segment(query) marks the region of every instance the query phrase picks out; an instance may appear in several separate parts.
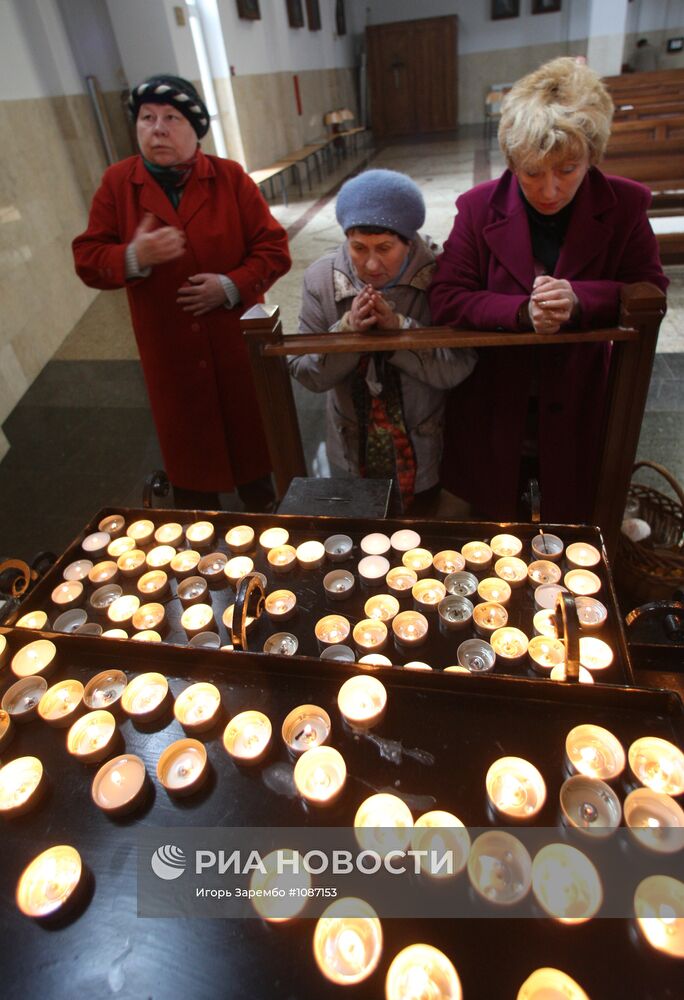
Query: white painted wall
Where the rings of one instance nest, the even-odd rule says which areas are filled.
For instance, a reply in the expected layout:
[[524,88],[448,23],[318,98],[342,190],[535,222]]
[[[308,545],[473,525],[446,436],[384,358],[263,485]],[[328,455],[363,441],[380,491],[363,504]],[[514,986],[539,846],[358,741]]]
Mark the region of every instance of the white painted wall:
[[648,32],[672,28],[681,29],[684,25],[684,0],[631,0],[628,6],[626,31],[644,34]]
[[105,0],[57,0],[57,5],[61,13],[66,31],[80,76],[93,75],[97,77],[100,86],[103,91],[118,91],[126,84],[123,72],[121,60]]
[[176,24],[173,8],[179,5],[171,0],[107,0],[107,6],[127,79],[130,85],[134,86],[149,76],[160,73],[171,73],[192,80],[198,79],[199,73],[189,25],[180,26]]
[[37,98],[84,92],[83,86],[74,61],[59,11],[54,0],[0,0],[0,64],[3,76],[2,100]]

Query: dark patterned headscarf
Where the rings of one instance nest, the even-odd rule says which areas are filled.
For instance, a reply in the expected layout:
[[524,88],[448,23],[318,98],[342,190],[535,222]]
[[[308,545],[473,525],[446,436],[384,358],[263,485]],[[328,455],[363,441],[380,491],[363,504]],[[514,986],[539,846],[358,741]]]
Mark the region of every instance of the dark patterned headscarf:
[[176,108],[191,124],[199,140],[206,135],[210,126],[210,117],[206,106],[194,86],[188,81],[182,78],[170,75],[157,75],[147,79],[132,90],[128,102],[128,107],[133,123],[136,122],[141,105],[145,103],[168,104]]

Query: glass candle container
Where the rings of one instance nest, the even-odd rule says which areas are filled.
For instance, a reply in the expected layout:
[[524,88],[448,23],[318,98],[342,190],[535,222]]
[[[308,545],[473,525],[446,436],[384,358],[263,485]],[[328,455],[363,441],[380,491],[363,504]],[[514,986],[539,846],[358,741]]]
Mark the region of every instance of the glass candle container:
[[351,596],[355,588],[355,579],[352,573],[346,570],[340,569],[336,569],[326,574],[323,580],[323,586],[326,597],[331,600],[346,600]]
[[226,562],[224,570],[225,576],[230,584],[236,589],[241,579],[254,570],[254,562],[249,556],[241,555],[233,557]]
[[120,556],[117,560],[117,565],[122,576],[128,578],[134,578],[141,575],[145,570],[147,565],[145,553],[140,549],[131,549]]
[[672,797],[646,788],[637,788],[626,796],[623,808],[625,824],[634,838],[645,848],[661,854],[672,854],[680,852],[684,849],[684,811]]
[[392,621],[392,629],[395,641],[399,646],[410,648],[423,644],[427,639],[429,626],[427,618],[418,611],[405,611],[399,613]]
[[619,740],[607,729],[591,724],[581,724],[570,730],[566,737],[565,744],[566,761],[570,770],[589,777],[610,781],[619,776],[624,770],[626,758],[624,750]]
[[447,595],[438,604],[439,625],[441,629],[448,632],[461,630],[469,626],[472,620],[474,608],[472,602],[465,598],[452,595]]
[[115,625],[126,625],[130,623],[136,611],[139,609],[141,602],[139,597],[135,595],[123,595],[112,602],[107,609],[107,617],[110,622]]
[[375,532],[365,536],[361,539],[360,546],[362,552],[366,555],[384,556],[390,551],[391,545],[391,540],[385,533]]
[[121,704],[125,713],[139,721],[144,722],[150,721],[160,716],[165,708],[169,690],[167,678],[157,672],[147,672],[137,676],[129,682],[122,695]]
[[16,677],[21,678],[32,676],[47,676],[52,673],[56,665],[57,648],[53,642],[45,639],[33,641],[19,649],[11,659],[11,670]]
[[117,741],[118,733],[114,717],[108,710],[95,710],[84,715],[72,724],[67,735],[67,751],[83,763],[93,763],[98,762],[110,755]]
[[259,543],[262,549],[267,552],[274,548],[286,545],[289,540],[289,533],[286,529],[279,527],[272,527],[262,532],[259,537]]
[[209,585],[213,587],[222,587],[226,582],[226,575],[225,571],[229,560],[226,554],[217,551],[209,554],[201,558],[198,563],[197,568],[198,575],[205,579]]
[[368,555],[361,559],[358,564],[358,573],[362,583],[368,586],[375,586],[380,584],[387,574],[390,568],[390,563],[386,557],[379,555]]
[[496,603],[506,608],[511,598],[511,587],[509,583],[498,577],[487,577],[480,581],[477,586],[477,593],[483,602]]
[[413,819],[410,809],[402,799],[390,793],[377,793],[366,798],[357,809],[354,820],[355,837],[362,850],[374,850],[383,857],[392,850],[405,850],[410,842],[413,825]]
[[528,649],[528,657],[531,665],[536,672],[545,675],[556,665],[565,663],[566,652],[565,645],[560,639],[543,636],[536,636],[529,640]]
[[314,540],[307,540],[296,547],[296,555],[297,561],[300,567],[305,570],[309,570],[317,568],[322,564],[325,557],[325,550],[324,546],[320,541]]
[[193,549],[200,550],[209,548],[213,544],[215,537],[215,529],[213,524],[206,520],[198,520],[192,524],[188,525],[185,532],[187,541]]
[[269,618],[276,623],[288,620],[295,614],[297,602],[296,595],[290,590],[281,589],[273,591],[266,596],[264,609]]
[[628,759],[631,770],[637,780],[654,791],[673,796],[681,795],[684,790],[684,755],[680,749],[670,742],[660,738],[647,736],[638,739],[631,744],[628,751]]
[[522,542],[520,538],[512,534],[506,533],[502,533],[493,536],[490,542],[490,546],[494,555],[499,558],[508,557],[518,557],[522,549]]
[[91,796],[95,805],[108,815],[118,816],[130,813],[140,805],[145,795],[147,774],[144,764],[140,757],[128,753],[113,758],[101,766],[94,777],[91,789]]
[[169,589],[169,582],[167,573],[163,570],[159,569],[155,569],[143,574],[137,581],[137,591],[145,598],[158,600],[167,594]]
[[601,582],[599,577],[591,571],[586,569],[574,569],[566,573],[564,577],[564,584],[571,593],[581,596],[590,596],[599,592],[601,588]]
[[247,765],[259,763],[265,756],[271,743],[272,733],[272,727],[269,718],[261,712],[256,710],[246,710],[233,717],[225,728],[223,736],[223,745],[228,754],[239,763]]
[[178,583],[177,590],[177,595],[183,607],[187,608],[193,605],[206,602],[208,591],[208,585],[206,580],[199,576],[190,576]]
[[81,858],[77,850],[69,845],[56,845],[44,851],[32,860],[22,873],[17,884],[16,895],[16,902],[19,909],[24,915],[36,919],[42,919],[55,916],[60,910],[64,911],[78,896],[83,874],[83,868]]
[[473,625],[475,633],[480,636],[489,640],[495,631],[506,626],[508,619],[508,613],[505,607],[495,602],[484,602],[474,606],[473,613]]
[[464,668],[470,673],[476,674],[493,672],[496,660],[496,655],[490,643],[480,639],[474,638],[466,640],[460,644],[457,650],[457,660],[459,667]]
[[0,817],[13,817],[26,813],[38,804],[44,787],[44,770],[41,761],[34,756],[24,756],[14,759],[0,768]]
[[281,736],[288,750],[293,756],[298,756],[308,750],[326,743],[330,735],[331,723],[329,715],[322,707],[307,704],[298,706],[287,715],[282,725]]
[[364,612],[367,618],[372,619],[377,619],[383,622],[391,621],[399,612],[400,608],[400,604],[396,597],[386,594],[377,594],[367,599],[364,605]]
[[201,603],[197,603],[190,606],[186,607],[182,614],[180,623],[189,639],[198,633],[204,631],[211,630],[215,625],[215,620],[212,608],[209,604]]
[[561,577],[561,571],[559,565],[549,560],[535,560],[528,565],[527,569],[528,581],[533,588],[545,584],[558,584]]
[[554,562],[560,562],[564,548],[564,544],[562,540],[559,536],[549,533],[543,532],[533,537],[531,543],[531,549],[533,558],[546,560]]
[[36,717],[38,705],[42,697],[48,689],[48,684],[44,677],[37,675],[20,678],[2,694],[1,709],[11,717],[13,722],[22,723],[30,721]]
[[605,623],[607,619],[607,609],[604,604],[592,597],[579,596],[575,598],[575,603],[580,626],[585,631],[595,631],[601,628]]
[[86,579],[90,571],[93,567],[93,561],[86,559],[79,559],[67,565],[63,572],[63,579],[67,581],[82,581]]
[[118,561],[119,557],[125,553],[135,549],[136,545],[135,540],[126,536],[113,539],[107,547],[107,555],[112,559]]
[[227,545],[230,551],[235,554],[240,554],[250,550],[254,546],[255,536],[254,529],[248,525],[235,525],[226,532],[225,539]]
[[391,548],[398,554],[420,547],[421,543],[421,537],[419,533],[412,529],[399,529],[392,534],[390,538]]
[[176,554],[171,561],[170,566],[171,571],[173,572],[177,579],[181,580],[195,574],[201,557],[197,551],[193,550],[184,550]]
[[110,710],[119,703],[127,684],[127,677],[123,671],[116,669],[108,669],[99,673],[89,680],[84,689],[83,700],[86,707],[92,710],[106,708]]
[[544,584],[535,588],[534,595],[535,610],[555,610],[558,595],[563,592],[568,592],[568,589],[558,584]]
[[89,582],[97,587],[111,582],[115,582],[119,574],[119,569],[116,562],[111,560],[105,560],[95,564],[89,572],[88,577]]
[[568,565],[573,568],[591,568],[599,565],[601,561],[601,555],[598,549],[594,546],[588,543],[582,542],[577,542],[567,546],[565,553]]
[[[417,852],[427,852],[427,855],[419,855],[419,859],[421,872],[433,878],[442,879],[455,876],[463,870],[466,864],[471,844],[470,837],[461,820],[451,813],[439,809],[424,814],[416,820],[411,840],[411,848]],[[442,864],[446,856],[447,862]]]
[[620,824],[622,813],[622,808],[618,797],[608,784],[598,779],[577,774],[565,781],[560,790],[559,801],[562,817],[567,826],[594,838],[604,838],[612,835]]
[[48,689],[42,697],[38,705],[38,715],[51,726],[62,727],[69,725],[73,722],[75,713],[79,710],[83,702],[84,687],[82,683],[75,679],[67,679],[58,682]]
[[146,564],[151,569],[168,569],[173,559],[177,554],[176,549],[171,545],[157,545],[149,550],[146,556]]
[[197,733],[210,729],[217,721],[221,706],[221,697],[218,688],[213,684],[206,682],[197,682],[184,689],[176,698],[174,704],[174,716],[187,732]]
[[390,569],[386,576],[385,580],[388,590],[398,599],[406,595],[406,593],[411,591],[418,578],[415,572],[402,566]]
[[444,577],[450,574],[464,570],[465,566],[465,559],[462,554],[455,550],[442,550],[434,555],[432,563],[433,567],[437,573]]
[[351,630],[350,623],[343,615],[328,615],[318,620],[315,626],[315,635],[321,646],[343,643],[349,635]]
[[299,641],[297,637],[292,633],[284,631],[280,631],[269,636],[265,641],[263,647],[263,652],[268,654],[290,656],[295,655],[298,649]]
[[206,747],[199,741],[193,738],[184,738],[176,741],[166,747],[159,757],[156,768],[157,779],[170,795],[181,797],[193,794],[201,787],[208,774]]
[[345,534],[335,534],[327,538],[324,543],[325,554],[331,562],[341,562],[351,557],[353,547],[353,543],[351,537]]
[[287,544],[282,544],[269,549],[267,553],[267,559],[270,567],[277,573],[290,573],[297,565],[296,550],[294,546]]
[[175,549],[179,547],[183,540],[183,529],[181,524],[177,522],[167,522],[157,527],[154,533],[154,541],[159,545],[171,546]]
[[426,578],[418,580],[411,590],[415,608],[424,614],[436,612],[439,603],[443,600],[446,595],[446,589],[441,581]]
[[327,746],[321,746],[308,750],[299,757],[294,768],[294,781],[298,794],[311,805],[319,807],[332,805],[340,796],[346,781],[346,766],[343,756],[334,748]]
[[493,552],[490,546],[483,542],[477,541],[471,541],[462,546],[461,550],[466,562],[466,569],[472,572],[480,572],[485,570],[490,566],[493,556]]
[[447,593],[455,596],[470,597],[476,593],[478,588],[478,579],[474,574],[468,571],[460,571],[448,575],[445,579],[444,583]]
[[428,944],[414,944],[405,948],[396,955],[388,969],[385,986],[385,1000],[403,1000],[410,997],[433,997],[442,1000],[462,1000],[462,991],[459,977],[452,963],[443,952]]
[[499,758],[488,769],[485,780],[485,786],[490,804],[499,815],[509,821],[529,820],[538,814],[544,804],[546,797],[546,787],[541,774],[532,763],[523,758],[511,756]]
[[424,548],[413,548],[403,553],[402,557],[402,565],[406,568],[414,571],[418,578],[426,576],[432,567],[433,555],[430,551]]
[[344,682],[340,688],[337,698],[338,707],[345,722],[355,730],[367,730],[378,724],[384,714],[387,701],[387,692],[385,687],[377,678],[366,675],[357,675]]
[[363,619],[354,626],[352,634],[353,640],[357,649],[362,653],[380,652],[386,646],[388,635],[387,627],[384,622],[376,618],[372,619]]
[[343,897],[334,901],[326,908],[316,924],[313,941],[314,957],[319,970],[326,979],[338,985],[355,985],[365,980],[375,971],[382,953],[382,934],[381,923],[372,907],[363,900],[352,897]]
[[127,537],[133,538],[139,548],[149,545],[153,539],[155,527],[152,521],[148,519],[141,519],[131,523],[126,530]]
[[99,531],[87,535],[82,542],[82,548],[93,561],[100,559],[104,555],[111,541],[111,537],[107,532]]
[[79,606],[82,602],[84,594],[84,589],[82,581],[72,580],[58,584],[51,592],[51,599],[61,612]]
[[674,958],[684,959],[684,883],[668,875],[651,875],[641,881],[636,888],[634,896],[634,909],[638,930],[651,947],[660,952]]
[[600,639],[590,636],[581,636],[579,642],[579,647],[580,663],[588,669],[592,671],[599,671],[608,668],[612,663],[614,658],[612,649],[607,643]]
[[98,525],[98,531],[108,533],[112,540],[122,536],[126,526],[125,519],[120,513],[107,516],[100,521]]
[[479,835],[474,841],[468,858],[467,869],[470,883],[479,896],[491,903],[501,906],[512,906],[523,900],[529,891],[532,877],[532,863],[528,851],[518,838],[505,831],[499,830],[489,830]]
[[522,586],[527,580],[528,569],[527,565],[523,560],[516,557],[503,557],[496,560],[494,567],[495,575],[508,583],[514,589]]
[[550,917],[564,924],[579,924],[591,919],[599,910],[603,900],[603,893],[601,879],[594,865],[581,851],[567,844],[553,843],[541,848],[535,857],[532,866],[532,890],[537,901]]

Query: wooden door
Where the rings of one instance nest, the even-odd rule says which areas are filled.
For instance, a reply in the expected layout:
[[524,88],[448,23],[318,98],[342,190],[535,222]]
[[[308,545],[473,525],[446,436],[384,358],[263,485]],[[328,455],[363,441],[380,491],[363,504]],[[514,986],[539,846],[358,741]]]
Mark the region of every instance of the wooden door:
[[380,136],[406,135],[451,130],[457,127],[457,16],[448,16],[403,22],[396,22],[366,27],[367,35],[371,120],[374,133]]

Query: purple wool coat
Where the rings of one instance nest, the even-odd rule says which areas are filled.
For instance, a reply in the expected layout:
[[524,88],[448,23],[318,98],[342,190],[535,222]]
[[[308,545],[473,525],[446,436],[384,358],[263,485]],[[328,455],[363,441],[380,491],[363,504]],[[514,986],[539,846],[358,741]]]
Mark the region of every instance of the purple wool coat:
[[[498,521],[516,517],[519,468],[529,396],[538,389],[540,483],[544,521],[571,524],[586,520],[592,509],[600,449],[611,344],[589,344],[480,349],[478,364],[470,378],[451,391],[447,404],[442,480],[446,487],[472,503],[475,515]],[[515,176],[507,169],[499,179],[481,184],[458,198],[456,217],[428,291],[433,323],[463,329],[516,331],[518,308],[529,298],[536,273],[527,216]],[[621,285],[647,280],[664,291],[668,283],[660,264],[657,244],[646,214],[652,195],[643,185],[591,168],[576,193],[573,213],[553,276],[569,280],[579,301],[579,328],[589,330],[617,325]]]

